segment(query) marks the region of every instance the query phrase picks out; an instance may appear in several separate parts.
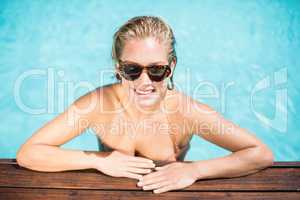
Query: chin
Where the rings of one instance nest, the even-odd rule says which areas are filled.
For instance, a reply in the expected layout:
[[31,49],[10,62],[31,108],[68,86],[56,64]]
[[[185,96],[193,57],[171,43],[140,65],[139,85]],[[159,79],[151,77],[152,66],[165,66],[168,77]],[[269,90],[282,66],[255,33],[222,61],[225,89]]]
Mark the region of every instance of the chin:
[[158,101],[150,100],[140,100],[142,101],[138,101],[138,103],[141,108],[145,108],[154,106],[157,102]]
[[142,99],[136,98],[136,103],[137,103],[141,106],[152,106],[158,103],[156,102],[159,102],[159,98],[144,99]]

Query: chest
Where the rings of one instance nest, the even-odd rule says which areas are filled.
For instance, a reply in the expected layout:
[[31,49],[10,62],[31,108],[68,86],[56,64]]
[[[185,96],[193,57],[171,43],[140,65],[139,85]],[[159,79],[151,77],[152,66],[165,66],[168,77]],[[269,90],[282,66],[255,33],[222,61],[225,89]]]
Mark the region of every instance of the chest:
[[[153,160],[172,160],[176,159],[176,148],[179,148],[189,142],[189,138],[185,136],[184,127],[180,127],[180,123],[177,122],[173,117],[162,116],[155,119],[147,119],[138,121],[125,119],[124,117],[115,117],[110,123],[103,127],[102,133],[97,133],[100,137],[101,141],[103,145],[104,149],[108,151],[114,149],[126,153],[130,155],[134,155],[141,156],[149,158]],[[176,124],[178,126],[173,126]]]

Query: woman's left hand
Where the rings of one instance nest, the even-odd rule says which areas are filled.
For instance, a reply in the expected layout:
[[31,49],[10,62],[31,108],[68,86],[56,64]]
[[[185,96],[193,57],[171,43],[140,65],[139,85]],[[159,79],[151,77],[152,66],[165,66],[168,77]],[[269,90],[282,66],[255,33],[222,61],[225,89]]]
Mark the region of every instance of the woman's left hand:
[[143,178],[139,181],[137,185],[144,188],[142,189],[144,190],[154,190],[154,193],[159,193],[166,192],[172,190],[181,189],[189,186],[193,184],[197,179],[197,170],[194,162],[174,162],[161,167],[157,167],[154,169],[158,170],[143,176]]

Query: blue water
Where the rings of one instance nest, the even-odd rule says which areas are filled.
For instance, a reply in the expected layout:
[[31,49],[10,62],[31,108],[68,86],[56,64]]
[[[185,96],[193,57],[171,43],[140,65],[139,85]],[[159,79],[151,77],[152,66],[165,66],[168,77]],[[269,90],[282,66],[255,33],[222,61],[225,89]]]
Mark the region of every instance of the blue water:
[[[214,0],[200,1],[115,1],[86,0],[66,1],[0,0],[0,118],[0,158],[14,158],[17,150],[33,132],[64,110],[75,99],[93,88],[116,81],[109,71],[113,67],[110,55],[113,34],[121,24],[133,16],[142,15],[157,15],[165,19],[173,28],[177,41],[178,62],[174,79],[177,87],[197,99],[212,106],[230,120],[252,132],[272,149],[277,161],[287,161],[300,160],[300,122],[299,118],[300,86],[299,82],[300,62],[300,1],[262,1],[255,0],[241,1],[237,0],[225,1]],[[192,142],[192,147],[186,158],[196,160],[213,158],[229,154],[229,152],[194,135]],[[90,130],[67,143],[62,148],[94,150],[98,149],[96,137]]]

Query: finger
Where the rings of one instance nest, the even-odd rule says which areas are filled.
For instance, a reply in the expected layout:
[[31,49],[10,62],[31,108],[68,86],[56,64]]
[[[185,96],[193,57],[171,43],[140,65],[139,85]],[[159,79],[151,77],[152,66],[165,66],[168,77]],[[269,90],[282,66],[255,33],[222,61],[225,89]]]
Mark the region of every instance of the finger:
[[160,188],[154,190],[153,192],[156,193],[161,193],[166,192],[172,190],[173,190],[176,188],[171,184],[164,186]]
[[146,180],[143,179],[138,182],[138,186],[145,186],[153,184],[160,182],[166,181],[166,178],[161,176],[159,177],[158,177]]
[[170,186],[170,181],[163,181],[149,185],[145,186],[143,186],[143,190],[150,190],[157,189],[168,186],[169,184]]
[[158,167],[154,167],[156,168],[154,169],[159,171],[160,170],[164,170],[170,167],[168,166],[170,165],[166,165],[164,166]]
[[149,168],[154,169],[155,165],[154,163],[147,163],[139,162],[129,161],[125,163],[127,164],[125,165],[132,167],[145,168]]
[[142,175],[128,172],[125,172],[123,176],[124,177],[131,178],[139,180],[142,178]]
[[126,171],[133,173],[146,174],[150,173],[151,172],[153,171],[150,169],[145,169],[133,167],[126,167]]
[[128,156],[128,161],[138,162],[147,163],[153,163],[153,161],[149,159],[141,157],[133,156]]
[[163,175],[165,173],[161,171],[156,171],[154,172],[153,172],[143,176],[142,181],[145,182],[143,181],[148,181],[149,180]]
[[173,162],[166,164],[162,166],[158,166],[157,165],[156,170],[163,170],[168,169],[173,166],[176,166],[177,163],[176,162]]

